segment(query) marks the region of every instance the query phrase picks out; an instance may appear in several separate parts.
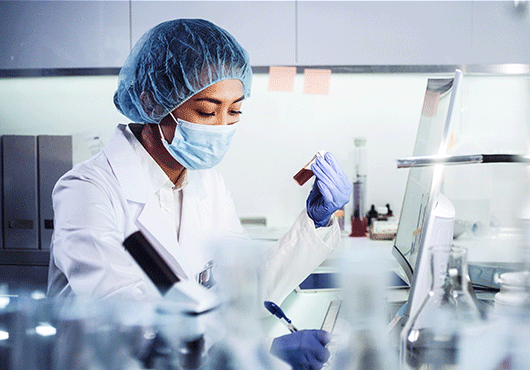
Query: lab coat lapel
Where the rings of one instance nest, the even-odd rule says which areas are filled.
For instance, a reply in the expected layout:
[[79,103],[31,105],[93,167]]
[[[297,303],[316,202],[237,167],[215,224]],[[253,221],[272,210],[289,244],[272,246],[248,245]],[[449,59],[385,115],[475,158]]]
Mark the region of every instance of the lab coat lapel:
[[154,193],[150,193],[146,202],[137,220],[140,229],[152,243],[155,248],[172,268],[179,277],[187,279],[192,276],[192,272],[183,253],[181,245],[178,243],[174,226],[169,224],[162,211],[159,205],[159,201]]
[[170,225],[163,214],[156,196],[149,188],[142,171],[137,171],[141,164],[133,147],[135,139],[133,134],[128,130],[126,125],[119,125],[109,143],[104,150],[115,175],[119,182],[127,201],[142,204],[141,210],[136,223],[139,228],[171,267],[178,276],[187,279],[190,274],[190,269],[183,255],[181,247],[177,241],[174,225]]
[[132,143],[135,139],[130,131],[128,131],[126,125],[118,125],[108,144],[103,150],[122,189],[126,199],[140,203],[145,203],[148,190],[148,186],[143,176],[143,172],[138,170],[140,163]]

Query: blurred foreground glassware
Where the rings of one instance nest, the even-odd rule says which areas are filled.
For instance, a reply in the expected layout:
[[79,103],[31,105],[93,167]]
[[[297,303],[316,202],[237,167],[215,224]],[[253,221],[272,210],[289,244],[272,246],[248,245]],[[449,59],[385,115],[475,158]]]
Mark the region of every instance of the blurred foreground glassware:
[[45,299],[45,293],[38,291],[8,292],[5,287],[0,294],[0,369],[51,370],[51,354],[56,338],[56,334],[53,305]]
[[408,320],[401,333],[401,359],[402,369],[443,370],[458,369],[458,351],[463,330],[468,326],[477,324],[482,321],[481,314],[472,293],[468,277],[467,264],[467,252],[464,248],[449,246],[436,246],[432,248],[431,268],[432,284],[429,292],[416,315]]
[[337,323],[333,335],[332,345],[337,349],[330,349],[332,356],[330,360],[330,367],[334,370],[390,370],[399,368],[397,358],[390,345],[390,337],[386,332],[385,291],[389,276],[389,262],[375,255],[373,251],[366,249],[347,251],[342,259],[341,274],[341,282],[343,301],[340,309],[343,322]]
[[214,274],[218,283],[219,292],[223,303],[222,305],[220,321],[223,325],[224,336],[217,341],[210,351],[207,369],[212,370],[244,370],[251,369],[255,370],[276,369],[280,361],[269,354],[269,350],[264,343],[264,336],[259,319],[263,304],[260,299],[258,278],[262,245],[255,241],[237,238],[225,238],[216,248],[216,258],[217,264]]
[[75,298],[66,302],[57,302],[58,307],[56,324],[57,332],[56,342],[53,351],[53,370],[130,370],[139,369],[139,364],[131,355],[131,350],[121,324],[115,314],[115,308],[111,302],[79,298]]

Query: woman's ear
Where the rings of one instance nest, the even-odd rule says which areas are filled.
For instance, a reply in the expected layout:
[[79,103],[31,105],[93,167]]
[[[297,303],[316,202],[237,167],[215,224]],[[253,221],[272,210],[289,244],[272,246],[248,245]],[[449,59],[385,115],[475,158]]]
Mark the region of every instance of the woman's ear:
[[154,120],[157,121],[163,116],[167,113],[164,107],[160,105],[155,101],[153,96],[150,91],[143,91],[140,95],[139,99],[142,106],[142,108],[147,115]]
[[143,91],[140,95],[140,100],[142,107],[142,108],[152,119],[152,114],[155,110],[156,104],[154,101],[152,93],[149,91]]

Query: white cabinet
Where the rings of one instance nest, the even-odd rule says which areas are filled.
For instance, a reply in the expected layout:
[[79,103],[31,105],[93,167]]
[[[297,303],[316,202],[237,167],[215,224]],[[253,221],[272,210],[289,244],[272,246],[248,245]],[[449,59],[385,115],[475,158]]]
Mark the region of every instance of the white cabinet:
[[121,67],[132,46],[145,31],[163,21],[178,18],[200,18],[207,19],[229,31],[249,53],[252,66],[287,65],[457,65],[521,63],[530,65],[530,8],[526,2],[498,1],[314,1],[301,0],[241,1],[152,1],[136,0],[122,1],[110,0],[88,1],[25,1],[0,1],[0,69],[19,69],[104,68]]
[[498,64],[515,63],[530,64],[530,5],[526,2],[518,2],[522,5],[516,6],[514,1],[473,1],[473,7],[471,49],[471,53],[468,64]]
[[0,69],[50,68],[54,69],[67,68],[97,68],[120,67],[128,54],[130,46],[129,17],[129,3],[125,1],[0,1],[0,24],[2,25],[0,33]]
[[298,65],[450,65],[530,63],[530,10],[523,5],[518,6],[512,1],[306,1],[302,0],[297,3],[298,37]]
[[302,65],[420,65],[458,64],[463,62],[467,53],[466,46],[470,44],[472,35],[470,22],[472,11],[472,2],[434,1],[310,1],[301,1],[298,5],[298,47],[298,63]]
[[296,8],[295,1],[137,1],[133,0],[131,4],[132,38],[134,44],[148,29],[163,21],[178,18],[199,18],[206,19],[225,29],[232,34],[249,53],[252,66],[285,65],[294,65],[296,52]]

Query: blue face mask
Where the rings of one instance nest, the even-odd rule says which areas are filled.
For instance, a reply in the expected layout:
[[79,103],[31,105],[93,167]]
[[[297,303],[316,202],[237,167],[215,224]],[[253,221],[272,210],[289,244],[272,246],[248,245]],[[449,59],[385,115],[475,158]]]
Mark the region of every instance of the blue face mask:
[[190,170],[209,169],[220,163],[228,149],[233,136],[237,127],[237,123],[229,125],[215,125],[197,124],[176,119],[170,111],[170,114],[177,124],[174,137],[170,145],[165,139],[159,125],[163,144],[171,155],[181,164],[186,168]]

